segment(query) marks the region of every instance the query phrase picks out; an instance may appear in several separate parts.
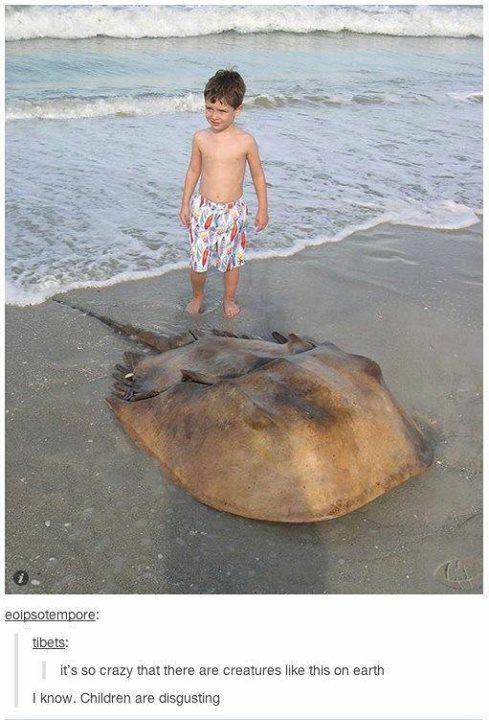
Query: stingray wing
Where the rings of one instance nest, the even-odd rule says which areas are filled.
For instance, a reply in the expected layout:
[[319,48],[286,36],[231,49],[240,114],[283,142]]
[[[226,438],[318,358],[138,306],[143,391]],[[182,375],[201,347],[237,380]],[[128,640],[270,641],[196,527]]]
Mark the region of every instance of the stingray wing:
[[399,407],[383,382],[379,366],[369,359],[344,353],[330,343],[298,354],[276,359],[242,376],[225,380],[206,377],[205,385],[195,373],[155,396],[138,402],[126,402],[116,397],[108,401],[129,434],[157,458],[166,472],[195,498],[215,508],[255,519],[291,522],[308,522],[339,516],[355,509],[424,470],[431,463],[431,451],[414,424]]

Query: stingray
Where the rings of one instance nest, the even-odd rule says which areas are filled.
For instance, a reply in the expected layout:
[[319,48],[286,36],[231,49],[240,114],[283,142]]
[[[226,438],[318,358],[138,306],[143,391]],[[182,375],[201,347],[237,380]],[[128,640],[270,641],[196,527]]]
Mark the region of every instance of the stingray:
[[331,342],[318,343],[292,335],[273,334],[273,341],[216,331],[206,336],[191,331],[170,338],[99,317],[116,330],[151,348],[150,354],[125,352],[123,364],[116,365],[113,394],[106,400],[127,433],[158,460],[165,474],[195,499],[215,509],[258,520],[295,523],[321,521],[349,513],[424,471],[432,463],[432,450],[413,420],[406,415],[386,386],[379,365],[370,358],[344,352]]

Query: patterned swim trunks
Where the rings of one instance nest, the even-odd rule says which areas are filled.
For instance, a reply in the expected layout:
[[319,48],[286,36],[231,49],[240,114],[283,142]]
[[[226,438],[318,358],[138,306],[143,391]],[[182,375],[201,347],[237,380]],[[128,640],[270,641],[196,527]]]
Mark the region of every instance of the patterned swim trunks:
[[227,203],[218,203],[210,201],[197,194],[193,199],[191,205],[191,216],[189,229],[190,251],[190,268],[197,272],[204,272],[208,270],[209,264],[215,265],[219,271],[225,272],[244,264],[246,243],[246,228],[248,212],[248,207],[243,198]]

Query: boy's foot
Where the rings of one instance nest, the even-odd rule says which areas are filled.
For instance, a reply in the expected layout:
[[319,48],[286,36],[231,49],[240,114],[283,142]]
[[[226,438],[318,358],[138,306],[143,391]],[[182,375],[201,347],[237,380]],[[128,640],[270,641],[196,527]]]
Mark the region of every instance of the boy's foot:
[[187,305],[185,309],[187,313],[192,314],[198,314],[203,312],[202,303],[203,305],[203,296],[199,298],[193,298]]
[[228,317],[235,317],[240,313],[240,309],[238,305],[233,301],[224,299],[223,302],[224,310],[224,314]]

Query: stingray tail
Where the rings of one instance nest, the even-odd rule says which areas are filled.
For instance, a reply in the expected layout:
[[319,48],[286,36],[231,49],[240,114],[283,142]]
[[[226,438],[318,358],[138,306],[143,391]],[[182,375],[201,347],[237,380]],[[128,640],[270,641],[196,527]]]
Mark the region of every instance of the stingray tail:
[[55,300],[60,304],[66,305],[98,320],[109,327],[113,330],[128,337],[133,340],[162,352],[184,346],[193,342],[197,339],[196,335],[190,330],[180,335],[176,336],[167,337],[127,324],[123,324],[103,315],[99,315],[91,310],[60,300]]

